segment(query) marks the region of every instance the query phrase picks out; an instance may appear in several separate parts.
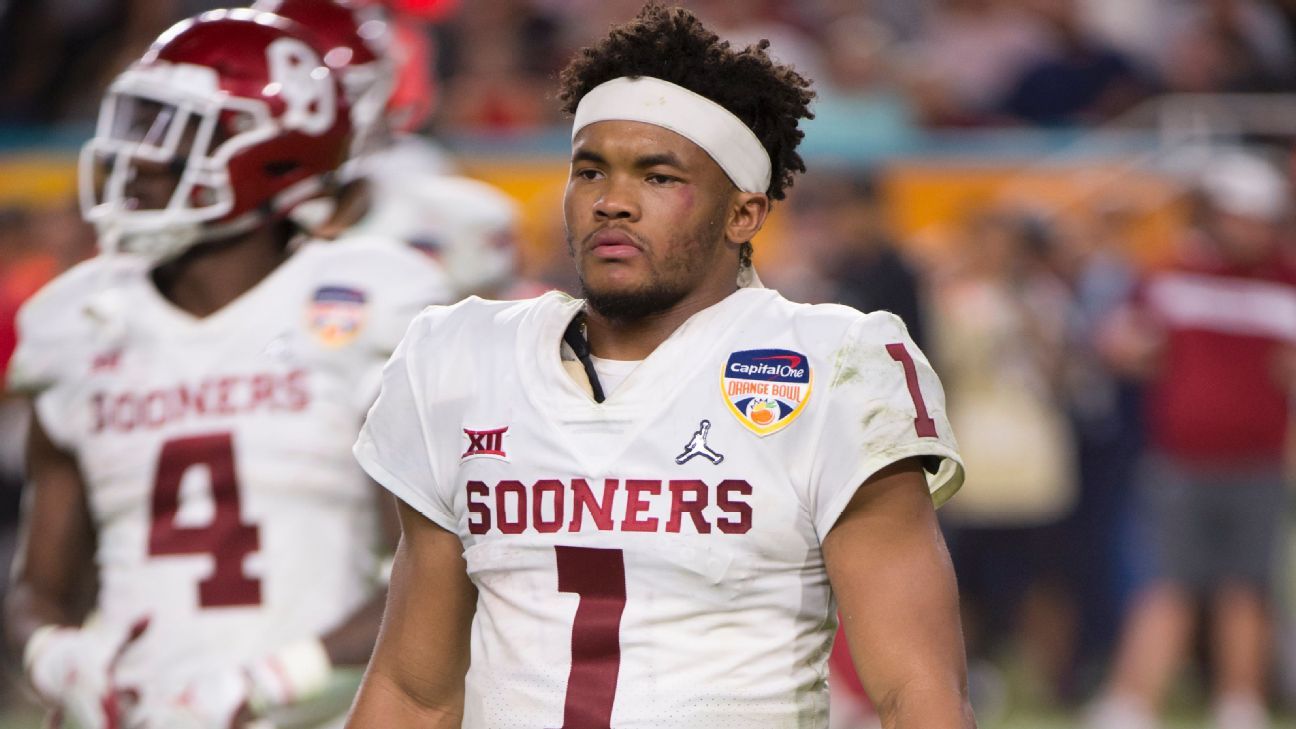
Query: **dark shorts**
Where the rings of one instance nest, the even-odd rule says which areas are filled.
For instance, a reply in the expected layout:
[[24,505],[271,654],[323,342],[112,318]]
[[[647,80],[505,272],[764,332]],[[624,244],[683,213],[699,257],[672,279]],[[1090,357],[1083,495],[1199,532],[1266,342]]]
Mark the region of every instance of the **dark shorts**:
[[1156,453],[1146,456],[1140,470],[1141,520],[1149,545],[1153,575],[1199,592],[1210,591],[1229,583],[1243,583],[1268,594],[1278,567],[1278,560],[1282,547],[1287,491],[1280,463],[1241,469],[1205,469]]

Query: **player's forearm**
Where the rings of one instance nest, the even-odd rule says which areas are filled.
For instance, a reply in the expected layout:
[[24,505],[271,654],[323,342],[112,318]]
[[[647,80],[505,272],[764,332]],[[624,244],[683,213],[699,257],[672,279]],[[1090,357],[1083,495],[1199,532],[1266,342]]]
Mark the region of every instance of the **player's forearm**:
[[77,622],[66,608],[63,602],[44,595],[27,584],[21,582],[12,586],[4,604],[5,634],[12,655],[21,656],[28,641],[39,628],[46,625],[72,625]]
[[377,727],[396,729],[460,729],[462,723],[463,705],[463,695],[461,691],[432,700],[417,697],[397,680],[387,676],[372,667],[366,675],[346,725],[346,729],[366,729]]
[[976,724],[966,691],[966,684],[956,679],[937,683],[911,683],[880,698],[877,705],[878,714],[884,729],[975,729]]

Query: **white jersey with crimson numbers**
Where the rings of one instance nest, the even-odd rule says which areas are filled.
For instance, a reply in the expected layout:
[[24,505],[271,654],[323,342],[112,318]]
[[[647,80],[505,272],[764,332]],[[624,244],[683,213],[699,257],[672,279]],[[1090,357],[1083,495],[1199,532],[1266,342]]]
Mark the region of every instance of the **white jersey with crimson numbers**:
[[23,308],[19,317],[20,342],[8,375],[11,389],[33,393],[38,420],[56,444],[76,458],[83,474],[96,533],[99,588],[94,624],[110,630],[149,618],[144,636],[121,657],[117,684],[150,688],[188,681],[265,656],[277,647],[330,630],[373,595],[378,583],[377,492],[354,461],[349,449],[379,386],[382,366],[417,312],[430,303],[446,303],[447,284],[438,266],[421,254],[386,241],[345,240],[306,243],[252,289],[209,317],[195,318],[169,303],[151,282],[146,262],[106,255],[83,263],[52,282]]
[[957,490],[963,475],[938,379],[897,318],[884,312],[866,315],[845,307],[793,304],[768,289],[744,288],[687,320],[599,405],[569,375],[560,356],[560,340],[583,302],[555,293],[515,304],[469,299],[453,307],[433,307],[417,318],[384,372],[382,390],[356,443],[356,457],[374,478],[427,518],[461,538],[469,576],[478,589],[463,727],[471,729],[600,728],[797,729],[827,726],[826,662],[835,629],[835,610],[820,545],[860,483],[900,458],[922,457],[937,503]]

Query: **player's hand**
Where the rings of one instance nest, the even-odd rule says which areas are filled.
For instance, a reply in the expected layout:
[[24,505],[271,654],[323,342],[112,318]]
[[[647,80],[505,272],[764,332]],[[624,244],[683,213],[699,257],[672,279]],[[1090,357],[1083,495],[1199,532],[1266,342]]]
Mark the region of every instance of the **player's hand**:
[[130,711],[125,724],[128,729],[239,729],[250,726],[255,719],[251,706],[252,683],[242,670],[232,670],[224,672],[204,675],[188,683],[176,693],[154,697],[145,692],[139,705]]
[[41,699],[54,708],[54,725],[67,729],[119,729],[121,714],[117,700],[118,694],[114,673],[121,656],[144,632],[148,622],[140,621],[127,630],[114,630],[100,627],[82,628],[47,626],[33,635],[24,651],[24,666],[29,681]]
[[262,725],[256,720],[270,710],[312,698],[327,685],[333,667],[321,642],[315,639],[308,639],[288,646],[243,666],[198,676],[184,685],[180,690],[154,697],[147,696],[137,709],[132,711],[127,726],[131,729],[252,729]]

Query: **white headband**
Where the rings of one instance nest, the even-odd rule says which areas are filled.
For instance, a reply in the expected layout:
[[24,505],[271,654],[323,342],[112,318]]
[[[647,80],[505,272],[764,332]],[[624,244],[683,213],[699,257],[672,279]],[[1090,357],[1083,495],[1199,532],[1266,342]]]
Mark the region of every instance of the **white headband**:
[[675,84],[651,77],[622,77],[605,82],[589,91],[578,104],[572,132],[573,139],[580,130],[593,123],[604,121],[635,121],[659,126],[681,135],[698,145],[714,159],[739,190],[752,193],[768,192],[771,176],[771,162],[768,154],[752,130],[736,116],[710,99]]

